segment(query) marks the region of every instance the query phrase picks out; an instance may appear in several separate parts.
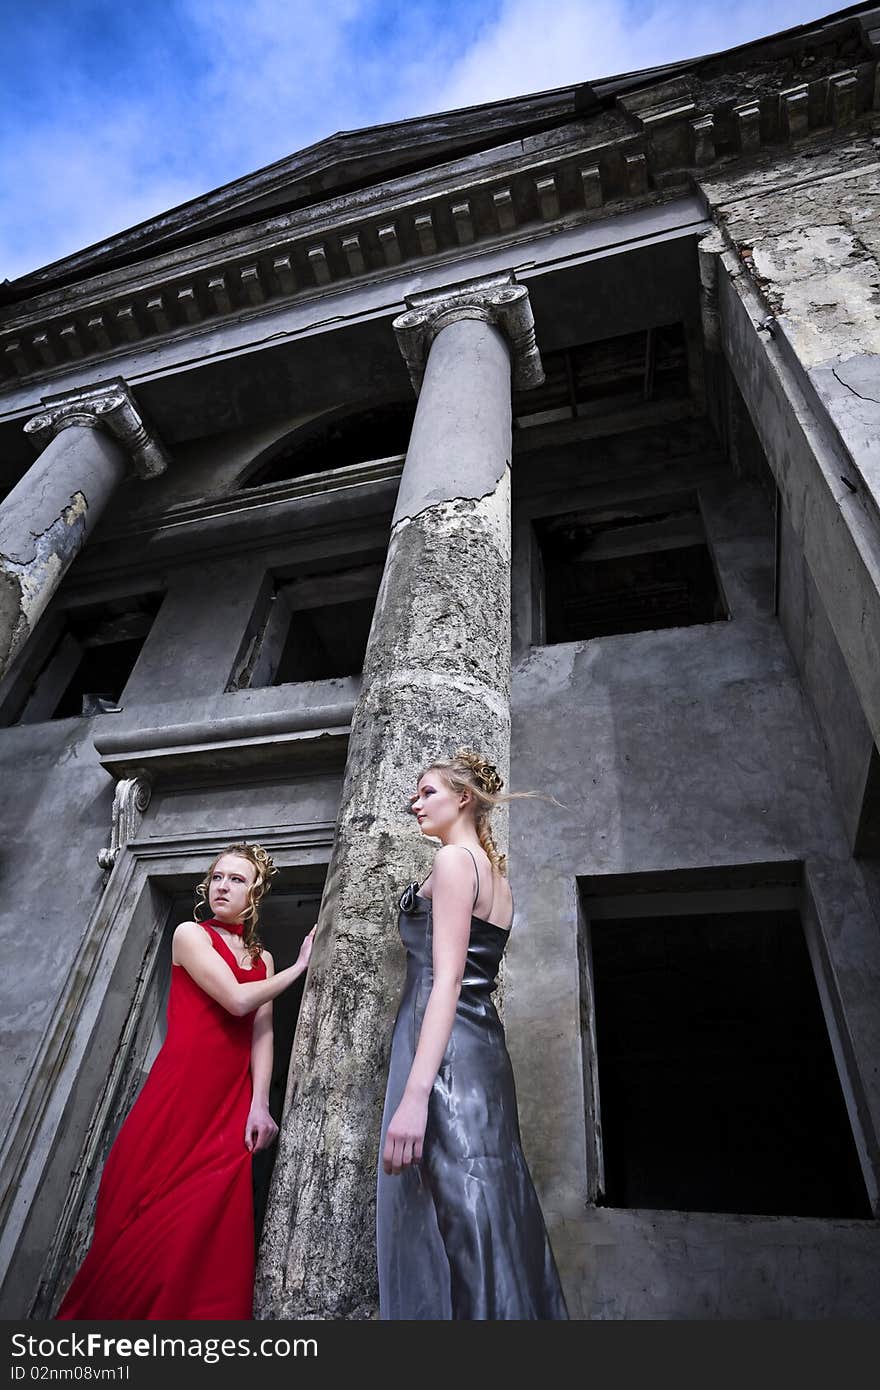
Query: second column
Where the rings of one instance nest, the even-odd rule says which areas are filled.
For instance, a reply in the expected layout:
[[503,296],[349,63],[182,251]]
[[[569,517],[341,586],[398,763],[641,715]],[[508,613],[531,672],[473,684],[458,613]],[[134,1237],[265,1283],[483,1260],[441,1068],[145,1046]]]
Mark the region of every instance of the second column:
[[390,1036],[402,974],[403,955],[396,927],[397,898],[430,852],[405,814],[423,766],[465,744],[476,747],[507,773],[510,735],[510,511],[511,377],[523,387],[543,380],[527,291],[506,276],[408,300],[412,308],[394,323],[419,399],[364,665],[362,690],[353,720],[338,825],[295,1045],[257,1279],[256,1316],[266,1318],[370,1318],[376,1315],[375,1206],[377,1152]]

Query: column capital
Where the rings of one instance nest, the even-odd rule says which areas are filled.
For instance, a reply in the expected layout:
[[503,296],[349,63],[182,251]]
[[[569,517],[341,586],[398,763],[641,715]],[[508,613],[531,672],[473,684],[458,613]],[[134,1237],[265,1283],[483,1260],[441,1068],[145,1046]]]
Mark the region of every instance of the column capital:
[[514,389],[528,389],[540,385],[545,379],[535,335],[535,327],[527,287],[516,282],[512,271],[465,281],[440,289],[404,296],[408,310],[394,320],[393,327],[416,394],[420,391],[431,345],[442,329],[451,323],[469,319],[492,324],[501,331],[509,345]]
[[58,396],[42,398],[44,409],[23,427],[40,452],[65,427],[77,425],[101,429],[119,442],[129,455],[135,472],[141,477],[148,478],[163,473],[169,464],[168,456],[161,442],[145,421],[125,381],[119,377],[98,386]]

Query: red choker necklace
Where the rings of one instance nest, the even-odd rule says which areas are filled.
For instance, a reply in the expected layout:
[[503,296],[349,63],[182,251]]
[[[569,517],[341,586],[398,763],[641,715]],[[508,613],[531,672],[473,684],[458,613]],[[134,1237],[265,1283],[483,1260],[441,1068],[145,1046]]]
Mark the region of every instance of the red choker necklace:
[[219,928],[239,937],[243,937],[244,929],[244,924],[240,922],[236,923],[232,923],[222,922],[215,918],[211,917],[203,921],[203,925],[213,926]]

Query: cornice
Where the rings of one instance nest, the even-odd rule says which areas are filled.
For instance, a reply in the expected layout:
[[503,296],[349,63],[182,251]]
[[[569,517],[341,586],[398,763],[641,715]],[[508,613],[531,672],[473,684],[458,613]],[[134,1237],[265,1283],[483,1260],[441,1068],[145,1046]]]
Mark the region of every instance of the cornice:
[[403,460],[389,460],[387,468],[373,470],[371,465],[351,465],[352,475],[340,481],[340,486],[326,485],[323,475],[311,475],[312,489],[305,478],[290,485],[268,485],[264,496],[261,489],[236,491],[225,497],[198,499],[169,508],[123,514],[118,523],[112,518],[103,518],[71,581],[77,592],[89,591],[134,571],[149,576],[190,563],[197,553],[199,565],[229,556],[230,547],[245,548],[251,557],[262,555],[271,569],[295,539],[311,552],[354,554],[381,549],[385,545]]
[[0,373],[6,382],[49,378],[81,360],[108,361],[124,358],[134,345],[191,335],[229,320],[256,316],[285,301],[329,296],[356,283],[395,278],[401,266],[431,265],[485,244],[514,243],[534,233],[602,218],[610,205],[649,203],[705,178],[710,170],[758,158],[764,150],[799,145],[811,135],[850,128],[880,106],[880,70],[874,59],[800,82],[711,101],[690,74],[619,95],[614,111],[561,132],[527,140],[295,212],[42,296],[10,311],[0,333]]
[[293,772],[343,768],[354,707],[350,702],[331,706],[289,711],[261,712],[188,724],[122,731],[105,730],[94,739],[101,766],[117,779],[138,780],[152,787],[191,782],[224,781],[232,771],[241,774],[276,777]]
[[10,285],[10,293],[21,287],[20,299],[123,265],[160,254],[186,242],[191,245],[258,219],[318,204],[411,173],[498,148],[506,141],[526,140],[571,121],[577,114],[578,87],[569,87],[357,130],[340,132],[126,230],[31,273]]
[[224,496],[192,499],[152,512],[141,510],[124,526],[112,528],[112,538],[117,539],[125,536],[152,534],[160,530],[167,531],[192,524],[201,525],[219,518],[234,517],[249,517],[272,508],[358,488],[367,488],[399,480],[405,456],[401,454],[314,472],[294,479],[252,487],[236,488]]

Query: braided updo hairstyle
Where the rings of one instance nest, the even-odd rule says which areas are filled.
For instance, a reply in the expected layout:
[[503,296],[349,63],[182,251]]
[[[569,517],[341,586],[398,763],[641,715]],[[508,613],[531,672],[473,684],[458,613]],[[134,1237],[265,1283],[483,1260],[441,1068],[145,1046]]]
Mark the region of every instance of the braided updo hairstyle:
[[478,839],[494,870],[506,875],[506,856],[500,853],[494,841],[490,827],[490,816],[496,806],[512,799],[518,794],[502,795],[503,781],[495,766],[474,750],[467,748],[458,748],[450,759],[433,762],[421,772],[419,779],[432,769],[440,774],[455,793],[470,792],[473,798],[475,827]]
[[242,842],[226,846],[213,860],[203,880],[197,885],[194,919],[200,921],[198,914],[201,908],[208,906],[208,895],[211,877],[218,862],[225,855],[234,855],[248,861],[255,868],[255,880],[248,890],[247,905],[242,917],[243,927],[242,940],[254,964],[259,960],[263,946],[258,933],[259,903],[271,887],[270,879],[278,871],[270,856],[261,845]]

